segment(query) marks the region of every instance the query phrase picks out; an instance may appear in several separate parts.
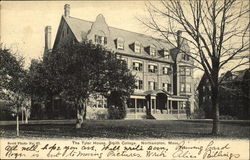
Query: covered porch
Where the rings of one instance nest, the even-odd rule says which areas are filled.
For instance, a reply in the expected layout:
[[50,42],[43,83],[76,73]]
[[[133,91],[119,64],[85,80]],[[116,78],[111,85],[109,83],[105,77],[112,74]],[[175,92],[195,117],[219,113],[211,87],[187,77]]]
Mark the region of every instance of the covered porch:
[[166,115],[176,115],[179,120],[180,116],[181,115],[185,115],[186,113],[186,105],[188,101],[188,97],[171,95],[167,92],[163,90],[155,90],[153,91],[148,91],[143,94],[139,95],[131,95],[131,96],[127,103],[127,114],[133,114],[136,119],[140,117],[142,115],[161,115],[159,114]]

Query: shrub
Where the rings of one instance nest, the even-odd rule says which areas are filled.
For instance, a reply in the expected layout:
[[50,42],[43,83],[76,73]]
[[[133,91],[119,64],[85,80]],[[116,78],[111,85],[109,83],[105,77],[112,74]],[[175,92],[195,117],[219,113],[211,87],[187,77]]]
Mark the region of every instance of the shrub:
[[88,109],[86,118],[88,119],[95,120],[103,120],[108,119],[108,112],[106,108],[93,108],[89,107]]
[[113,91],[115,92],[111,92],[110,96],[108,98],[108,116],[109,114],[108,118],[111,119],[122,119],[126,117],[125,99],[124,93],[120,91]]
[[191,115],[192,118],[195,119],[204,119],[205,117],[205,113],[203,109],[204,108],[199,108],[195,110],[194,111]]
[[117,106],[111,105],[110,107],[109,105],[108,112],[108,119],[124,119],[126,115],[126,111],[125,106],[121,105],[123,106]]
[[234,116],[226,115],[222,115],[218,118],[221,120],[237,120],[238,118]]

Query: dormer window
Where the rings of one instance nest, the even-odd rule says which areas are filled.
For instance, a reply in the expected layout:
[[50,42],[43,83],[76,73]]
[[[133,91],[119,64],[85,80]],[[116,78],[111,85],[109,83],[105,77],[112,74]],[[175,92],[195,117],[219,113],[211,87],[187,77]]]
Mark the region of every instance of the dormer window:
[[117,49],[122,50],[124,50],[124,39],[122,38],[117,38],[116,43]]
[[169,52],[167,50],[163,50],[163,56],[168,59],[169,59]]
[[141,44],[139,42],[135,42],[134,45],[134,52],[136,53],[140,53],[141,51]]
[[103,45],[106,45],[107,43],[107,37],[103,36],[95,35],[95,43]]
[[151,45],[147,47],[146,46],[145,51],[151,56],[156,56],[157,54],[157,50],[155,46],[153,45]]
[[188,57],[190,56],[184,53],[182,55],[182,60],[189,61],[190,58]]
[[150,46],[149,50],[150,52],[151,57],[152,56],[156,56],[156,48],[152,46]]

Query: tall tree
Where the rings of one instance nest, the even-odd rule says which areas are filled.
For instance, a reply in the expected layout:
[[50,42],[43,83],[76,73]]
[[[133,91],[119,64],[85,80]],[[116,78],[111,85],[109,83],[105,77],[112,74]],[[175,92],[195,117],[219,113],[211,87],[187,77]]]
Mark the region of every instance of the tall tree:
[[5,100],[8,104],[8,106],[12,107],[15,109],[17,125],[17,136],[19,136],[19,118],[20,108],[25,106],[25,105],[29,96],[28,92],[26,92],[27,82],[25,78],[27,73],[24,69],[23,67],[24,59],[13,54],[12,54],[10,50],[1,48],[0,51],[0,98]]
[[[195,67],[196,67],[204,71],[209,80],[211,86],[212,94],[213,122],[212,134],[219,134],[219,117],[218,94],[218,90],[220,83],[218,79],[220,71],[223,69],[233,70],[241,66],[249,64],[248,49],[249,51],[249,2],[244,0],[185,0],[187,1],[179,0],[162,0],[159,2],[146,3],[149,15],[147,20],[141,20],[147,27],[158,33],[167,40],[174,45],[173,40],[178,41],[177,37],[182,36],[182,46],[176,46],[181,51],[178,53],[183,53],[192,58],[195,62]],[[186,41],[189,43],[190,48],[183,47]],[[178,33],[177,30],[181,30]]]
[[[27,78],[29,79],[29,87],[30,85],[29,92],[31,93],[32,97],[32,101],[35,103],[39,102],[41,106],[42,105],[46,105],[50,104],[51,106],[51,110],[53,111],[54,105],[54,97],[58,95],[62,89],[61,86],[63,82],[63,81],[58,80],[58,73],[55,58],[56,60],[56,56],[57,55],[49,53],[51,54],[46,54],[43,60],[39,59],[32,59]],[[53,118],[54,114],[55,113],[51,112],[48,112],[47,115],[49,118]]]
[[77,121],[76,128],[80,128],[84,118],[86,115],[86,107],[87,100],[90,95],[96,94],[100,94],[105,96],[105,97],[109,96],[111,92],[118,91],[122,94],[124,98],[133,92],[135,80],[124,61],[117,59],[116,55],[110,51],[109,51],[100,45],[95,45],[90,42],[85,42],[81,43],[78,43],[74,45],[67,46],[59,50],[54,50],[50,55],[51,61],[50,63],[56,64],[53,69],[54,73],[53,75],[57,85],[51,87],[58,87],[58,95],[75,105],[77,109]]

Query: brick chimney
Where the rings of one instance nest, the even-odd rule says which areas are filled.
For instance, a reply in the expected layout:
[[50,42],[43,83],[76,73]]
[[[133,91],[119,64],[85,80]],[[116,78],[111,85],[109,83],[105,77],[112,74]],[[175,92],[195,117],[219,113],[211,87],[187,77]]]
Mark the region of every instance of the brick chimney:
[[177,33],[177,47],[180,48],[181,47],[182,39],[182,31],[178,30]]
[[69,17],[70,15],[70,5],[69,4],[65,4],[64,7],[64,15],[65,17]]
[[50,49],[51,51],[51,26],[46,26],[45,29],[45,52],[49,51]]

